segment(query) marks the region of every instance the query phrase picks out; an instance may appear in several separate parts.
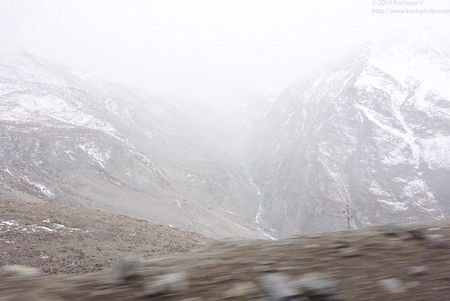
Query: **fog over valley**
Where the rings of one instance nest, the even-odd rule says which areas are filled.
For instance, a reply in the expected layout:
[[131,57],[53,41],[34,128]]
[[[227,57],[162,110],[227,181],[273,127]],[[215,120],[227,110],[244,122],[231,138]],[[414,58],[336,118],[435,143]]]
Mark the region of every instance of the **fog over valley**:
[[450,1],[444,0],[95,0],[0,0],[0,301],[246,300],[357,301],[389,300],[396,301],[448,300],[450,260]]
[[[448,219],[450,212],[450,126],[450,69],[448,19],[445,1],[387,4],[382,1],[164,1],[66,1],[2,1],[0,7],[0,197],[4,200],[53,203],[126,215],[215,238],[256,238],[276,240],[298,234],[331,232],[392,223],[441,223]],[[398,12],[406,6],[418,13]]]

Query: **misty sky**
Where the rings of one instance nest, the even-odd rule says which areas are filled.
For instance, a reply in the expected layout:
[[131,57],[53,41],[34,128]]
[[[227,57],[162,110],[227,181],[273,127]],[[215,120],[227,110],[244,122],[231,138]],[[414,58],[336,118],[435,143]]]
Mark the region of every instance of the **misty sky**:
[[[450,32],[450,14],[434,15],[372,15],[373,0],[335,1],[296,1],[226,0],[221,1],[207,0],[116,1],[108,0],[86,1],[48,0],[0,0],[0,37],[2,49],[22,49],[55,62],[95,74],[103,78],[142,88],[156,94],[176,94],[192,98],[222,100],[232,94],[249,91],[276,93],[300,76],[328,60],[338,58],[360,44],[374,33],[406,29],[413,25],[425,26],[439,32]],[[450,8],[449,0],[424,0],[424,5],[430,8]]]

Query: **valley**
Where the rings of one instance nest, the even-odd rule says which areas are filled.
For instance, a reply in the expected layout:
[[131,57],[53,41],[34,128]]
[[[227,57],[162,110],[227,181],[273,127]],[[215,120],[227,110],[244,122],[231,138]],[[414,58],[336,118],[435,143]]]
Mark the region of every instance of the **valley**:
[[450,59],[434,40],[419,41],[417,37],[390,38],[386,37],[369,43],[345,58],[328,64],[287,87],[274,101],[259,93],[248,93],[224,103],[205,102],[174,96],[158,96],[86,75],[81,76],[65,68],[23,53],[3,53],[0,65],[0,198],[6,200],[55,202],[72,206],[98,209],[131,216],[220,239],[281,238],[300,233],[314,233],[363,228],[376,224],[442,221],[448,218],[450,193],[445,184],[450,180],[450,167],[447,154],[450,150],[450,95],[444,86],[429,80],[429,73],[442,83],[450,81]]
[[0,301],[90,301],[163,300],[192,301],[238,300],[279,301],[441,301],[450,300],[450,22],[450,0],[367,1],[229,0],[96,0],[92,1],[54,0],[0,0]]

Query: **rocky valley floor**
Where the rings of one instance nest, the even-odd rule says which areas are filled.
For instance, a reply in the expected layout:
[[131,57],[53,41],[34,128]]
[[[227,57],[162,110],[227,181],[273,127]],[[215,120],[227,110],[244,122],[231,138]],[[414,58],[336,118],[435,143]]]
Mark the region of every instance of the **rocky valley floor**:
[[[211,242],[205,246],[206,238],[127,218],[94,213],[90,226],[73,220],[69,211],[64,215],[30,204],[28,220],[19,219],[20,206],[8,203],[2,203],[1,255],[2,268],[0,280],[0,300],[214,300],[222,299],[253,300],[448,300],[450,293],[450,226],[424,226],[412,225],[376,227],[371,229],[310,236],[303,236],[277,241],[258,240],[234,242]],[[17,222],[27,229],[33,227],[60,228],[63,224],[68,233],[59,240],[47,241],[51,231],[47,231],[34,238],[40,230],[24,235],[18,232],[14,235],[7,229]],[[156,258],[147,258],[157,255],[179,252],[200,246],[196,251]],[[103,271],[74,274],[47,274],[56,271],[66,272],[89,271],[103,269]],[[92,231],[92,239],[82,240],[77,232]],[[124,257],[117,263],[114,259],[123,254],[131,252],[138,255]],[[41,270],[20,266],[13,266],[9,264],[33,265]],[[94,235],[94,229],[103,229],[99,233]],[[47,264],[41,256],[49,256]],[[79,246],[84,244],[82,256]]]

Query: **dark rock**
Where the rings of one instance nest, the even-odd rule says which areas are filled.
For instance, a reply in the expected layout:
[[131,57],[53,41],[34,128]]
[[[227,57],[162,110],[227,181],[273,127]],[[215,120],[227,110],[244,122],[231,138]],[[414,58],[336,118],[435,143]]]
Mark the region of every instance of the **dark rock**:
[[142,267],[142,263],[143,261],[141,257],[133,255],[127,255],[129,256],[122,257],[119,261],[119,263],[116,270],[116,278],[119,280],[129,280],[138,276],[138,272],[137,274],[138,269]]
[[350,247],[350,243],[348,241],[344,240],[334,240],[330,245],[331,248],[334,249],[340,249]]
[[410,236],[411,239],[421,240],[425,238],[425,234],[423,229],[418,228],[415,228],[407,230],[407,232]]
[[399,236],[401,233],[402,231],[403,230],[396,225],[394,224],[388,224],[390,225],[386,225],[381,228],[382,233],[387,236]]

